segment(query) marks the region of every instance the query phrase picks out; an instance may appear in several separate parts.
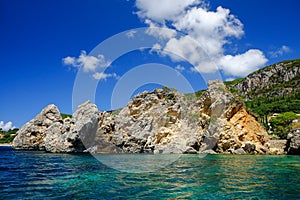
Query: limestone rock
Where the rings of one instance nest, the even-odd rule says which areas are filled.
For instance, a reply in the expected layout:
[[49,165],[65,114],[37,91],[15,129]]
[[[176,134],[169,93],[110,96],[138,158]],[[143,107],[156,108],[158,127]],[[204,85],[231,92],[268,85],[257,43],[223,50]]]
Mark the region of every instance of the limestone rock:
[[245,143],[251,142],[257,147],[255,153],[265,153],[264,146],[269,139],[268,135],[264,129],[256,120],[253,116],[248,113],[238,98],[234,96],[228,91],[223,83],[219,81],[210,81],[208,85],[208,89],[201,99],[202,103],[201,102],[200,114],[202,118],[201,124],[204,128],[204,132],[201,144],[201,151],[212,149],[220,153],[232,153],[236,150],[241,148],[246,145],[249,145]]
[[246,153],[251,154],[255,154],[256,152],[256,145],[250,142],[246,142],[243,146],[242,148]]
[[[246,100],[251,99],[251,95],[247,95],[254,91],[260,91],[264,90],[265,91],[269,88],[273,87],[275,85],[289,81],[299,76],[300,72],[300,68],[298,64],[296,64],[292,61],[288,62],[283,62],[275,64],[253,73],[247,76],[243,81],[239,83],[235,86],[238,90],[241,95],[246,96]],[[285,88],[281,90],[276,91],[276,93],[271,93],[267,96],[279,96],[287,94],[296,89],[299,88],[299,84],[298,87],[292,88]],[[261,96],[262,92],[255,94],[255,96]]]
[[[74,126],[72,130],[70,132],[74,135],[78,135],[83,145],[84,145],[86,149],[94,145],[96,132],[98,128],[98,122],[99,118],[98,113],[99,113],[98,109],[96,105],[91,103],[89,101],[79,106],[75,113],[73,115],[72,119],[74,122]],[[80,147],[80,148],[84,148],[84,147]]]
[[235,154],[239,154],[242,155],[247,154],[245,150],[242,148],[240,148],[235,150],[231,153]]
[[295,129],[291,130],[287,137],[288,148],[287,153],[289,154],[300,155],[300,129],[298,128],[299,129]]
[[[152,92],[145,91],[133,97],[126,107],[114,112],[99,112],[96,105],[87,102],[79,106],[71,118],[62,119],[56,106],[50,105],[43,110],[39,115],[21,128],[13,143],[13,149],[44,150],[51,152],[80,152],[103,153],[139,153],[170,154],[214,152],[221,153],[244,154],[269,153],[268,136],[266,132],[252,115],[248,113],[239,99],[230,93],[221,81],[209,81],[208,90],[199,98],[188,96],[168,88],[157,89]],[[290,142],[291,152],[297,149],[298,139],[294,136],[290,136]]]
[[13,141],[12,146],[13,149],[20,150],[45,150],[45,147],[44,138],[46,135],[45,131],[48,128],[53,124],[58,122],[58,123],[62,122],[62,119],[59,111],[57,107],[53,104],[46,106],[34,119],[33,119],[27,123],[22,127],[20,129],[17,133],[17,135]]
[[270,140],[266,143],[266,147],[268,148],[267,154],[275,155],[279,155],[286,154],[285,150],[287,145],[287,140]]
[[91,147],[94,143],[95,136],[98,125],[98,110],[96,105],[87,102],[79,107],[74,114],[72,119],[68,118],[62,120],[61,115],[57,107],[53,104],[48,106],[36,117],[21,128],[13,142],[13,149],[20,150],[43,150],[51,152],[83,152],[87,148]]
[[[190,102],[186,102],[184,95],[165,87],[164,89],[157,89],[152,92],[144,92],[137,95],[116,115],[112,115],[111,113],[102,113],[100,119],[96,138],[98,144],[104,143],[113,145],[114,148],[118,148],[127,153],[172,153],[197,152],[199,147],[199,133],[198,116],[191,113],[197,114],[197,107],[190,104]],[[104,148],[98,145],[98,151]]]

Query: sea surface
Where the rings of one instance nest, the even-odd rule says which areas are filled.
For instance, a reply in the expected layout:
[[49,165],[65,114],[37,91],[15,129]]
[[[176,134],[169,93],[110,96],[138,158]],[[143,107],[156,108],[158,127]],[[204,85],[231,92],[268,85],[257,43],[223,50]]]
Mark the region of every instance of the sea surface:
[[[0,199],[300,199],[300,156],[273,156],[251,155],[209,155],[205,156],[193,155],[183,155],[173,162],[155,171],[136,173],[130,173],[114,169],[103,164],[93,156],[88,154],[54,154],[39,152],[26,152],[22,151],[16,152],[9,147],[0,147]],[[124,155],[112,155],[122,157],[122,165],[132,166],[132,160]],[[160,166],[161,159],[153,160],[153,165]],[[135,160],[143,159],[145,155],[134,155]],[[110,155],[105,155],[106,161]]]

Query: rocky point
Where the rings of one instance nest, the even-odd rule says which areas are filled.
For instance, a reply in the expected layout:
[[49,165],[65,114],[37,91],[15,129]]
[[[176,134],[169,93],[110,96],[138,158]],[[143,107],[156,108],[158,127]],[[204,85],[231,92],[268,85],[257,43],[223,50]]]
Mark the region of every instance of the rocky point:
[[19,150],[42,150],[50,152],[80,152],[103,153],[149,153],[153,154],[210,153],[249,154],[282,154],[288,151],[292,153],[299,151],[299,131],[289,135],[289,140],[280,143],[272,141],[262,126],[257,121],[255,117],[248,113],[239,97],[231,94],[221,81],[209,81],[207,90],[199,97],[187,95],[166,87],[149,92],[145,91],[133,97],[126,107],[112,112],[99,112],[96,105],[87,102],[78,107],[77,111],[69,118],[62,119],[58,108],[54,105],[50,105],[45,108],[33,119],[21,128],[13,142],[13,148]]

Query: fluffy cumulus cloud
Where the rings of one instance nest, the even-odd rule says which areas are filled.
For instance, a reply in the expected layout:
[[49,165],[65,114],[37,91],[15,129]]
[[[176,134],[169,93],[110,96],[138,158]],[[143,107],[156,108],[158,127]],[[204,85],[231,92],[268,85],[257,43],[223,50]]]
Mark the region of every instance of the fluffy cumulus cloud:
[[[261,66],[265,64],[267,60],[262,51],[255,49],[250,49],[242,54],[234,55],[225,55],[225,45],[231,43],[231,39],[238,39],[242,37],[244,33],[242,22],[227,9],[220,6],[214,11],[209,10],[208,6],[204,0],[141,0],[136,0],[137,14],[149,27],[148,33],[159,38],[169,39],[164,45],[160,44],[159,51],[169,55],[175,61],[187,59],[194,65],[194,71],[205,73],[214,72],[217,68],[221,68],[226,74],[234,76],[244,76]],[[184,36],[176,37],[176,30],[187,34]],[[157,29],[150,29],[154,27],[174,29],[172,30],[163,29],[160,31]]]
[[200,3],[200,0],[150,0],[152,1],[146,0],[136,0],[136,7],[140,9],[137,13],[140,18],[146,19],[150,19],[157,22],[161,23],[165,23],[166,20],[174,19],[184,14],[185,10],[189,7]]
[[[105,55],[100,54],[96,56],[91,56],[86,54],[86,51],[82,50],[80,55],[78,56],[80,57],[71,57],[69,56],[62,59],[64,65],[68,65],[77,68],[82,68],[84,72],[88,73],[92,73],[92,77],[97,80],[106,80],[106,79],[111,77],[116,78],[118,78],[118,75],[114,73],[109,74],[102,72],[97,72],[97,70],[105,69],[111,65],[111,61],[106,60],[104,56]],[[133,37],[135,32],[133,32],[128,35],[128,37]]]
[[8,130],[16,128],[17,127],[13,126],[12,122],[8,121],[10,122],[5,123],[4,121],[0,121],[0,129],[1,129],[5,131],[9,131]]
[[245,76],[250,73],[258,69],[259,66],[261,66],[267,62],[267,60],[261,51],[253,49],[249,50],[243,54],[235,55],[236,56],[229,55],[223,56],[219,61],[219,65],[227,74],[235,76]]
[[276,58],[282,55],[291,51],[291,50],[288,46],[284,45],[282,45],[282,46],[274,51],[267,52],[269,53],[269,54],[272,58]]
[[82,50],[80,55],[78,58],[74,57],[70,57],[70,56],[63,58],[63,62],[65,65],[69,65],[77,68],[80,67],[82,67],[84,72],[93,72],[97,70],[97,68],[103,68],[110,66],[111,62],[106,60],[104,56],[105,55],[91,56],[87,55],[86,52],[86,51]]

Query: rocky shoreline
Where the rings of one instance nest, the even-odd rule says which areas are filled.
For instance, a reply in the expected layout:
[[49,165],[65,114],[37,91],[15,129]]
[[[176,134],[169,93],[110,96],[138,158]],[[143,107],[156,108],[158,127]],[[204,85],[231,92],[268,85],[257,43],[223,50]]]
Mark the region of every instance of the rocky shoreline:
[[235,96],[229,92],[223,83],[219,81],[209,81],[208,90],[202,94],[200,98],[189,97],[169,88],[157,89],[152,92],[144,92],[135,96],[124,108],[117,112],[100,112],[95,104],[87,102],[79,106],[76,112],[69,118],[62,119],[60,112],[56,106],[52,104],[43,109],[36,117],[24,125],[18,132],[12,144],[12,148],[16,150],[34,150],[58,153],[73,153],[80,152],[103,153],[149,153],[153,154],[212,153],[235,154],[299,154],[300,144],[300,130],[292,130],[287,140],[272,140],[262,126],[256,121],[255,117],[248,113],[239,97]]

